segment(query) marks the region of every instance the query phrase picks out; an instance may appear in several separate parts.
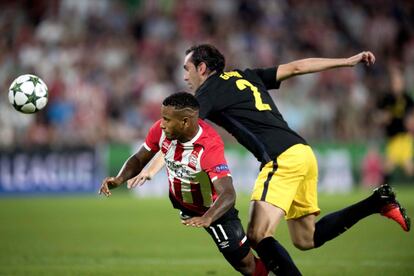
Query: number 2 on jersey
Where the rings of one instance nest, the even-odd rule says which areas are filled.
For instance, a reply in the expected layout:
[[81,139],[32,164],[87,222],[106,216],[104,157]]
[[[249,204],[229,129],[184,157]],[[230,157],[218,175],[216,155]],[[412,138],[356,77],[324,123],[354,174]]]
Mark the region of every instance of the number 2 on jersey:
[[248,81],[244,79],[238,79],[236,82],[237,88],[242,91],[248,87],[252,91],[255,101],[255,107],[260,111],[271,110],[271,108],[269,104],[267,104],[263,103],[260,92],[259,92],[258,88]]

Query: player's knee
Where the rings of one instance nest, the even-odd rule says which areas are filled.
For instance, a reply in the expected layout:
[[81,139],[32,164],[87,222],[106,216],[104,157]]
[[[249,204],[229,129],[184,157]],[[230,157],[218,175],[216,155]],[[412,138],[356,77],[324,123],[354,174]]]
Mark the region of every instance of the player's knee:
[[247,229],[246,235],[249,242],[253,248],[255,248],[258,242],[258,238],[255,230],[249,225]]
[[247,230],[247,237],[253,249],[254,248],[255,248],[260,241],[266,237],[272,235],[268,235],[264,229],[258,229],[253,227],[249,225],[248,229]]

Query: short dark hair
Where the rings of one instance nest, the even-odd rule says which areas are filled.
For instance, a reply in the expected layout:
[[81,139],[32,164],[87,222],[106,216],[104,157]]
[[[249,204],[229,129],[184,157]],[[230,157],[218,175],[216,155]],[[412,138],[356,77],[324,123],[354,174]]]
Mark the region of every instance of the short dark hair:
[[179,92],[174,94],[173,94],[164,99],[163,103],[161,103],[165,106],[171,106],[177,108],[175,109],[180,109],[189,108],[195,110],[199,110],[199,104],[196,98],[192,94],[185,92]]
[[201,62],[204,62],[209,70],[212,71],[223,72],[225,65],[225,58],[221,52],[217,48],[212,45],[208,44],[201,44],[199,45],[195,45],[186,50],[186,55],[192,52],[191,60],[193,64],[197,67]]

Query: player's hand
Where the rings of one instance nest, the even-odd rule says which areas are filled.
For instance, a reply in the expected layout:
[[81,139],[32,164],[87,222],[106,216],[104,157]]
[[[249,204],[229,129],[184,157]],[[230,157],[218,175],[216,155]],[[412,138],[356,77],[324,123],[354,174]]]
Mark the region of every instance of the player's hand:
[[147,180],[151,180],[151,176],[149,172],[146,170],[142,170],[138,175],[132,178],[127,181],[127,188],[130,189],[143,185]]
[[193,217],[191,218],[186,220],[182,220],[181,223],[187,226],[198,227],[202,227],[206,228],[210,226],[212,222],[212,219],[207,217]]
[[348,59],[349,65],[352,66],[353,66],[359,63],[363,63],[367,66],[369,66],[375,63],[375,57],[373,53],[369,51],[364,51],[360,53],[349,58]]
[[99,194],[102,194],[108,197],[111,195],[110,189],[118,186],[123,183],[117,178],[115,177],[106,177],[102,182],[101,186],[99,190]]

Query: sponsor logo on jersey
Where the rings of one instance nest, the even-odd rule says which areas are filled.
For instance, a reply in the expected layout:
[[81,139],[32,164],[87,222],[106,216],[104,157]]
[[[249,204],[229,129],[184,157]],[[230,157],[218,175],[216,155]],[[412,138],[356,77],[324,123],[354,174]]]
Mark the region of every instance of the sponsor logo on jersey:
[[194,169],[196,168],[197,164],[198,156],[198,152],[194,152],[190,155],[189,160],[189,166]]
[[190,175],[193,173],[182,164],[176,161],[166,160],[166,165],[170,171],[172,171],[177,177],[182,178],[194,178]]

